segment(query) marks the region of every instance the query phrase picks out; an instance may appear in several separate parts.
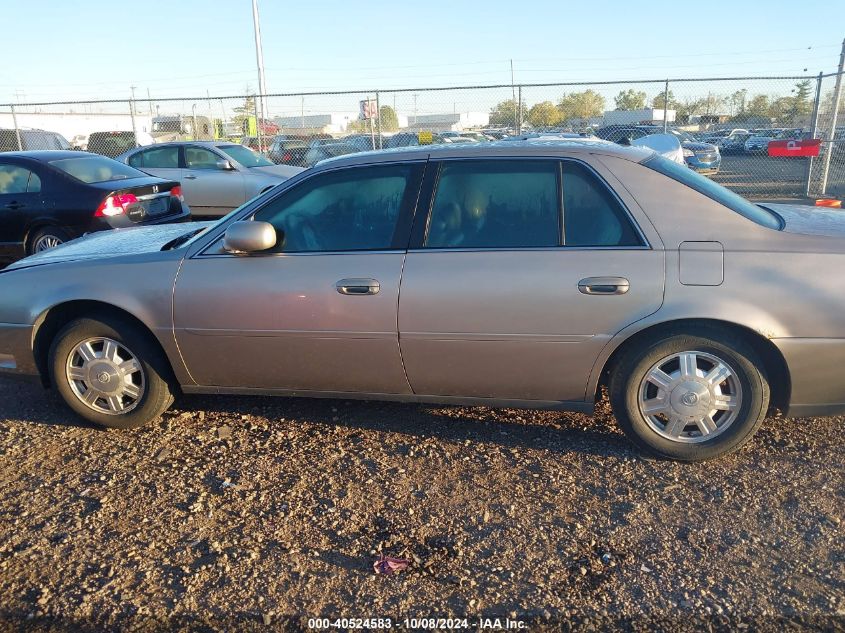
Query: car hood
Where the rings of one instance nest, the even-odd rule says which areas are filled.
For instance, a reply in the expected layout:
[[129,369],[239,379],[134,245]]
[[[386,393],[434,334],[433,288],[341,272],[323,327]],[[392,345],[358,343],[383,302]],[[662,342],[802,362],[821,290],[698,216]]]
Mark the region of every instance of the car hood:
[[271,165],[273,166],[253,167],[248,169],[248,173],[254,173],[259,175],[272,176],[284,180],[290,178],[305,170],[300,167],[285,165]]
[[819,235],[835,237],[845,237],[845,211],[833,210],[812,206],[787,204],[765,204],[760,205],[773,211],[782,217],[785,223],[784,232],[809,235]]
[[5,270],[12,270],[47,264],[62,263],[83,260],[100,259],[160,251],[163,246],[174,239],[197,229],[205,228],[215,223],[211,221],[159,225],[155,226],[123,228],[96,232],[68,242],[56,248],[29,256],[8,266]]

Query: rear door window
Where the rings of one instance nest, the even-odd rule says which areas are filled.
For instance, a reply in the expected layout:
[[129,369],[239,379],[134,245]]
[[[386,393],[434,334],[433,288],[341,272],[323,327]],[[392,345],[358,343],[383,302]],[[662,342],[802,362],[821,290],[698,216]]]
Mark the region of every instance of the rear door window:
[[564,161],[562,186],[564,217],[564,245],[574,247],[630,247],[644,245],[621,203],[605,184],[586,165],[573,161]]
[[178,146],[173,146],[146,150],[135,154],[129,158],[129,165],[138,168],[172,168],[174,169],[179,167],[179,150]]
[[558,162],[550,160],[474,160],[470,161],[446,161],[442,165],[424,243],[425,248],[522,248],[559,246],[560,240],[560,198],[558,194]]
[[[5,194],[15,194],[26,193],[28,190],[29,183],[32,172],[24,168],[17,165],[5,164],[0,164],[0,195]],[[40,190],[40,179],[38,182],[38,190]]]

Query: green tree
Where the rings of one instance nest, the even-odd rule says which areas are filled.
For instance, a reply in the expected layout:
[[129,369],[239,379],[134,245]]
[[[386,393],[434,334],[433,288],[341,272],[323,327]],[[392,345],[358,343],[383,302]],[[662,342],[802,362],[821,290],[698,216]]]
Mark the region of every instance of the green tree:
[[684,124],[688,123],[691,117],[702,112],[706,105],[706,99],[698,98],[686,98],[681,102],[676,105],[676,123]]
[[747,89],[740,89],[731,94],[729,98],[731,113],[734,116],[741,115],[744,113],[746,105]]
[[[509,99],[499,103],[490,111],[490,124],[498,126],[516,127],[517,123],[518,114],[515,100]],[[524,113],[526,105],[523,101],[522,108]]]
[[387,105],[382,105],[379,110],[379,114],[381,125],[381,130],[384,132],[390,132],[397,131],[399,127],[398,117],[393,108]]
[[633,89],[627,89],[619,92],[617,96],[614,98],[617,111],[618,110],[639,110],[645,108],[647,96],[645,92],[637,91]]
[[[232,120],[236,125],[241,134],[246,134],[246,123],[250,118],[255,116],[256,110],[256,100],[254,96],[250,96],[245,98],[243,105],[232,109],[236,113]],[[250,86],[247,84],[245,94],[250,94],[251,90]]]
[[533,105],[528,112],[527,117],[528,122],[533,126],[539,128],[556,126],[561,120],[561,113],[555,105],[550,101],[545,101]]
[[810,113],[812,106],[810,99],[811,89],[811,80],[803,80],[795,84],[794,92],[795,94],[790,98],[790,102],[786,112],[784,122],[791,124],[800,118]]
[[[659,92],[652,100],[652,108],[657,109],[664,109],[664,104],[665,96],[664,92]],[[679,104],[671,90],[668,90],[668,109],[677,110],[679,106]]]
[[562,96],[558,104],[558,108],[561,113],[562,120],[567,122],[573,119],[579,119],[583,120],[588,118],[601,116],[605,109],[605,101],[604,97],[592,89],[581,92],[566,94]]
[[768,118],[770,109],[770,101],[768,96],[764,95],[755,95],[748,104],[745,111],[748,117],[759,117]]

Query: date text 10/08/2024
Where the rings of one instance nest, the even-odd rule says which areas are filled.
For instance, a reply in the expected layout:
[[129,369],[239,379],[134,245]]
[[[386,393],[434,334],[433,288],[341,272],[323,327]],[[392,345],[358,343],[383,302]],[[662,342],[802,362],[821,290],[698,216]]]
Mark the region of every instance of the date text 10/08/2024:
[[506,618],[480,618],[476,619],[462,618],[407,618],[395,621],[391,618],[309,618],[307,624],[309,629],[339,629],[343,630],[362,629],[383,629],[430,630],[434,629],[451,630],[519,630],[527,628],[527,623],[521,620]]

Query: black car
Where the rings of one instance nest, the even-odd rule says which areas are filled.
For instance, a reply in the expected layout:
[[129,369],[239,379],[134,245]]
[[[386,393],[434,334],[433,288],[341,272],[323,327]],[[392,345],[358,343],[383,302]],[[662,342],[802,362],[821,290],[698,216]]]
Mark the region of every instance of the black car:
[[30,254],[52,248],[86,233],[114,228],[184,221],[190,218],[190,210],[183,201],[179,183],[154,177],[106,157],[75,151],[29,151],[0,153],[0,261],[8,263]]
[[278,164],[306,167],[305,156],[309,146],[309,139],[302,137],[292,137],[279,135],[274,138],[269,148],[267,155],[269,159]]
[[87,151],[109,157],[115,157],[133,148],[139,146],[135,133],[128,131],[110,131],[106,132],[93,132],[89,136]]

